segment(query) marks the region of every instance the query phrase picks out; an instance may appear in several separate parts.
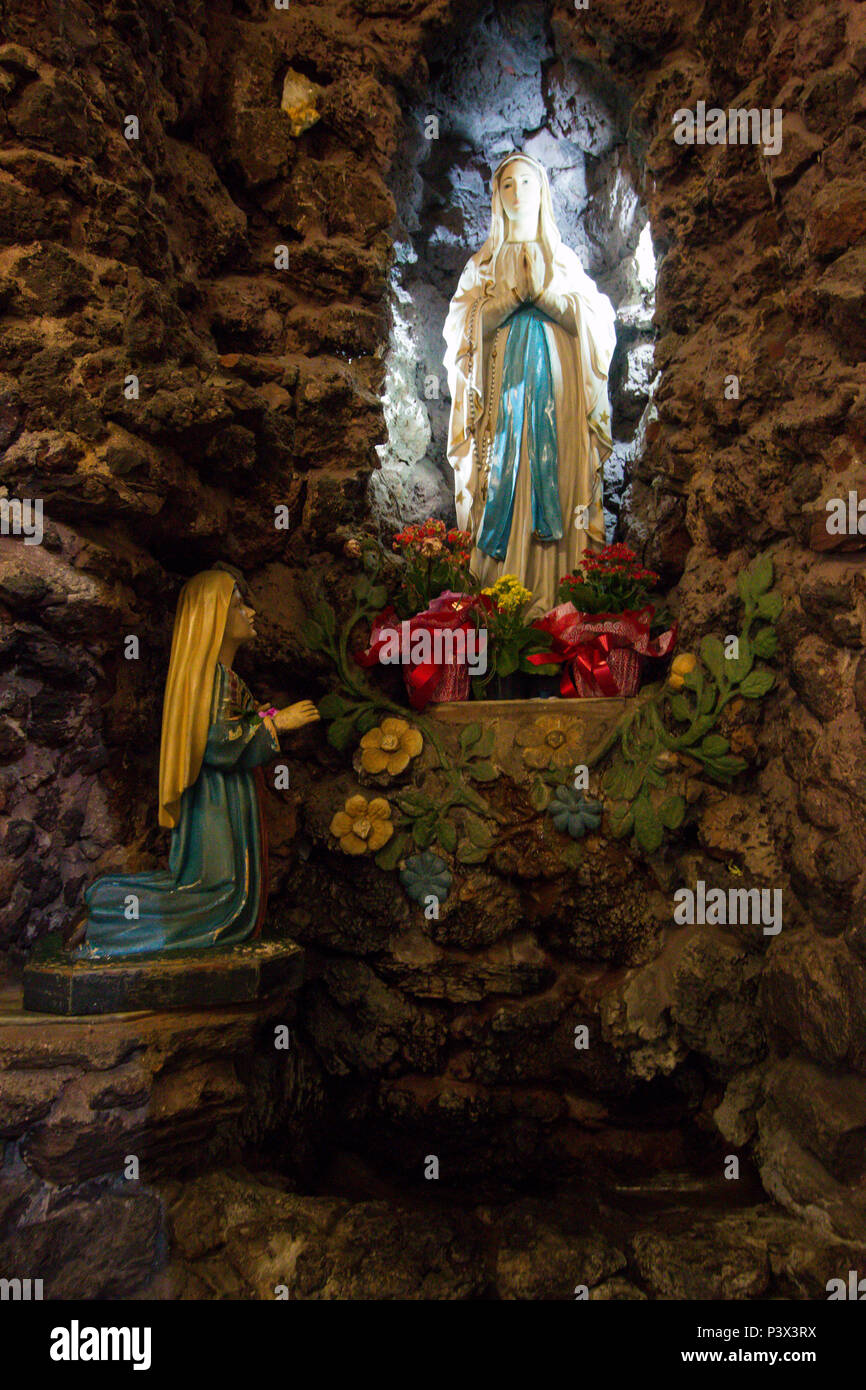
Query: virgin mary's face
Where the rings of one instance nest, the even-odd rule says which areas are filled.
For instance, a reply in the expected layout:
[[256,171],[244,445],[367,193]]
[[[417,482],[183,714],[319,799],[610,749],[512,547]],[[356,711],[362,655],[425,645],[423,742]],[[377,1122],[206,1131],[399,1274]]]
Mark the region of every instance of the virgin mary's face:
[[252,641],[256,635],[254,623],[255,619],[255,611],[252,607],[245,604],[237,587],[233,591],[227,615],[224,636],[230,641],[240,644]]
[[500,176],[499,189],[503,207],[509,219],[518,219],[522,222],[537,222],[540,209],[541,193],[541,181],[535,168],[526,161],[517,159],[508,164]]

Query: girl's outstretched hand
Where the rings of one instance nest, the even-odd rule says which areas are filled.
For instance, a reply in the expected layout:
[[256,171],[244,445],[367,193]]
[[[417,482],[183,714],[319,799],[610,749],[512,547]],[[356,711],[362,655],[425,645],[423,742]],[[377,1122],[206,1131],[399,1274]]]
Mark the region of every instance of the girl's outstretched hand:
[[314,704],[307,699],[279,710],[273,718],[277,731],[284,732],[300,728],[310,723],[320,721],[320,716]]

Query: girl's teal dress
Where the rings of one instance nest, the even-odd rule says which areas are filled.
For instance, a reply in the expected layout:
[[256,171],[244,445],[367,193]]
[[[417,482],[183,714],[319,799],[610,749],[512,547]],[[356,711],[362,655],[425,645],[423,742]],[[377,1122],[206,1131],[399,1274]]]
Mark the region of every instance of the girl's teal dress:
[[88,913],[87,940],[77,953],[81,959],[114,958],[236,944],[247,940],[256,930],[266,897],[266,847],[260,815],[256,770],[279,751],[279,745],[258,716],[252,694],[234,672],[217,663],[214,681],[209,732],[201,770],[195,782],[182,795],[178,822],[172,832],[168,869],[99,879],[84,893]]

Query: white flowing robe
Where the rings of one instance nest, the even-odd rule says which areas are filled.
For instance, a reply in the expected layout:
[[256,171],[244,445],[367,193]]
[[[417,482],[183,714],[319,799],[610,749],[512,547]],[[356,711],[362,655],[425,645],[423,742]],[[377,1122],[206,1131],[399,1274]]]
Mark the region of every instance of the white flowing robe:
[[[545,612],[555,606],[558,581],[576,566],[583,551],[605,545],[601,467],[612,450],[607,375],[615,344],[614,311],[608,298],[599,292],[573,251],[560,244],[550,284],[534,303],[549,319],[544,323],[555,398],[559,495],[563,526],[562,540],[542,542],[532,537],[531,469],[525,416],[510,536],[504,561],[496,561],[473,547],[471,567],[487,587],[503,574],[514,574],[534,595],[533,612]],[[451,406],[447,453],[454,472],[457,525],[478,537],[487,493],[485,459],[496,429],[504,352],[510,325],[506,320],[494,332],[482,333],[482,302],[491,298],[508,311],[520,307],[516,291],[518,263],[525,244],[541,266],[539,243],[504,242],[497,259],[495,282],[480,272],[480,251],[467,262],[449,309],[444,329]]]

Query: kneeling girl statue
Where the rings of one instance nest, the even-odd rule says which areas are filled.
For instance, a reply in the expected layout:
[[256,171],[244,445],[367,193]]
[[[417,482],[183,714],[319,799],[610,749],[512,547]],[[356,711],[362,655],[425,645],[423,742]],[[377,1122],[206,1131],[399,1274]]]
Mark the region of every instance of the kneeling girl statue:
[[470,566],[486,586],[504,574],[517,575],[544,611],[554,607],[559,579],[574,569],[583,551],[605,545],[601,468],[612,448],[607,377],[615,342],[614,309],[585,272],[577,255],[563,243],[556,225],[546,171],[535,160],[518,153],[503,159],[493,175],[490,235],[463,270],[445,323],[445,363],[452,398],[447,453],[454,472],[457,524],[475,538]]
[[181,591],[177,608],[163,710],[159,776],[159,823],[172,831],[168,869],[99,879],[85,891],[86,909],[72,925],[66,943],[82,957],[114,959],[164,951],[236,945],[259,933],[266,903],[266,844],[260,810],[260,768],[280,751],[277,733],[295,729],[320,718],[309,700],[279,710],[259,711],[253,697],[232,666],[238,646],[255,638],[254,610],[246,605],[231,573],[210,569],[191,578]]

